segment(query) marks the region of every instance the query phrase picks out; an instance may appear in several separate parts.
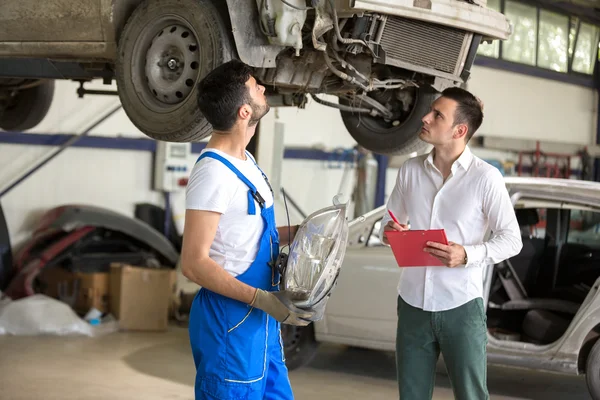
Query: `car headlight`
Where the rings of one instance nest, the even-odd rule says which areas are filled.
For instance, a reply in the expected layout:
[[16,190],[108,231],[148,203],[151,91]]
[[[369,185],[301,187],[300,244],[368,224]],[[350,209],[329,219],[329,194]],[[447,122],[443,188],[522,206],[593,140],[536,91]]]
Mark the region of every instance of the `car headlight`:
[[345,253],[348,236],[348,223],[346,219],[346,204],[337,204],[332,206],[319,210],[306,218],[300,226],[290,247],[290,251],[283,279],[283,289],[293,294],[293,303],[299,307],[312,308],[318,307],[321,316],[328,298],[335,286]]

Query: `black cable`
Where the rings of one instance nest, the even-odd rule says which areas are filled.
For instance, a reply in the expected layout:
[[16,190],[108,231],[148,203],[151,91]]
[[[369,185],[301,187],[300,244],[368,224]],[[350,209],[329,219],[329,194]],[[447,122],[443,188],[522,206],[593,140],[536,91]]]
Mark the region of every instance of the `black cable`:
[[286,211],[288,226],[288,242],[287,246],[290,246],[291,242],[291,225],[290,221],[289,212],[287,205],[286,196],[284,188],[282,186],[281,191],[283,195],[284,203]]

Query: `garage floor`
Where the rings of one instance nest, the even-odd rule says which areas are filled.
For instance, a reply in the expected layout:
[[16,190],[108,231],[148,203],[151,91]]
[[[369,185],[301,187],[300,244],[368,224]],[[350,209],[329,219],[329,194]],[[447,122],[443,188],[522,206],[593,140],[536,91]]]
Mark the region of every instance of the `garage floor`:
[[[188,342],[186,329],[174,327],[167,333],[117,333],[93,339],[78,337],[0,337],[0,400],[74,400],[193,399],[194,372]],[[334,346],[324,345],[310,366],[291,372],[291,380],[297,400],[397,399],[393,354]],[[550,374],[542,374],[513,369],[492,368],[488,372],[491,398],[499,400],[516,399],[572,400],[589,399],[583,378]],[[453,398],[447,378],[441,372],[437,378],[437,386],[433,396],[437,400]]]

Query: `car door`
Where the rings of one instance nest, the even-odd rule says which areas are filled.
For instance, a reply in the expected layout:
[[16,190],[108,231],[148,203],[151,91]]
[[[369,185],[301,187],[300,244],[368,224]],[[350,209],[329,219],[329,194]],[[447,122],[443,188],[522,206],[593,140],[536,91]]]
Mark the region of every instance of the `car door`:
[[346,337],[361,341],[367,347],[388,347],[395,342],[397,315],[396,317],[397,288],[400,272],[390,248],[381,244],[378,237],[379,225],[379,220],[375,225],[373,232],[365,245],[348,248],[346,252],[336,288],[327,305],[327,328],[328,334],[340,337]]
[[90,42],[103,40],[100,15],[100,0],[3,0],[0,4],[0,42]]

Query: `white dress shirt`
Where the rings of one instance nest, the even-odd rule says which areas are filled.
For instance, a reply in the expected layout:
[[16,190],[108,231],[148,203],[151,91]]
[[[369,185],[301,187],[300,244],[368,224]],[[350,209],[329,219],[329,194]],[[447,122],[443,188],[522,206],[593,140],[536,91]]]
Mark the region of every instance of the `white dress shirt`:
[[[522,247],[521,235],[512,204],[502,176],[499,170],[472,154],[468,146],[452,166],[450,175],[445,182],[441,173],[433,163],[433,151],[429,154],[410,159],[403,164],[398,173],[397,181],[388,201],[386,212],[382,221],[380,235],[390,218],[387,209],[391,210],[402,225],[410,222],[410,229],[420,230],[433,229],[444,229],[448,240],[464,246],[467,254],[467,264],[452,268],[435,266],[429,267],[403,267],[397,291],[403,300],[412,306],[428,311],[441,311],[455,308],[483,295],[483,266],[498,263],[519,253]],[[490,239],[483,242],[489,229],[492,233]]]

